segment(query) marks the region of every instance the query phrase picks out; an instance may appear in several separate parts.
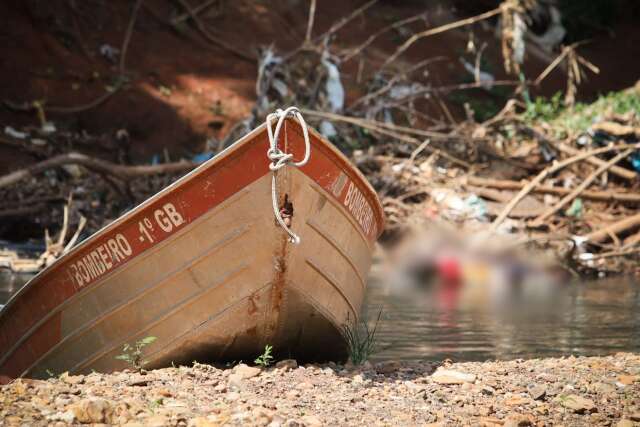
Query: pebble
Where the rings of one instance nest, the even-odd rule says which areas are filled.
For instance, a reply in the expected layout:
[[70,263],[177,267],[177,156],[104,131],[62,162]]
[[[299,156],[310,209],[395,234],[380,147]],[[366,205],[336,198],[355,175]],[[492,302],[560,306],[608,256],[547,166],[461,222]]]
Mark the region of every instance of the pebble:
[[71,406],[71,410],[79,423],[112,423],[113,409],[111,403],[104,399],[96,398],[91,398],[82,400]]
[[263,371],[257,367],[252,367],[245,364],[238,364],[233,368],[233,372],[238,375],[243,379],[247,379],[255,377],[259,375]]
[[439,384],[462,384],[466,382],[471,383],[475,382],[477,375],[464,373],[452,370],[444,369],[438,369],[431,377],[433,381]]
[[296,369],[298,366],[297,361],[293,359],[286,359],[280,361],[275,364],[275,367],[279,369],[288,370]]
[[577,413],[592,412],[596,410],[595,403],[591,400],[574,394],[570,394],[572,395],[563,396],[556,398],[560,403],[564,407],[572,410]]
[[546,393],[546,388],[542,386],[534,386],[530,388],[529,388],[528,392],[531,398],[535,400],[542,400],[545,398],[547,391]]
[[191,367],[168,368],[149,371],[146,376],[132,370],[113,374],[65,375],[45,381],[17,380],[0,388],[0,425],[64,425],[89,423],[100,425],[209,427],[216,425],[281,427],[285,426],[436,425],[504,426],[508,427],[554,425],[602,425],[629,427],[640,421],[640,384],[623,377],[640,375],[640,355],[620,353],[612,356],[458,363],[447,362],[438,369],[430,362],[385,362],[345,369],[336,364],[299,366],[291,360],[274,367],[260,368],[242,365],[226,369],[196,363]]

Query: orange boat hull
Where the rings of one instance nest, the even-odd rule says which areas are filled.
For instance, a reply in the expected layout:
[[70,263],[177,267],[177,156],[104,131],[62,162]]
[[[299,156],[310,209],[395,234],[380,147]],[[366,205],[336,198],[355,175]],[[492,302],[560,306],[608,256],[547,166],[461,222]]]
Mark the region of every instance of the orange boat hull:
[[[0,313],[0,375],[43,377],[64,372],[85,373],[93,370],[108,372],[126,367],[126,363],[117,359],[124,345],[152,335],[157,340],[143,349],[148,368],[195,361],[245,360],[261,352],[268,343],[280,354],[305,359],[345,358],[346,347],[340,329],[358,316],[364,293],[373,244],[383,228],[382,210],[375,194],[362,175],[330,144],[311,131],[311,160],[302,168],[287,167],[278,172],[278,193],[293,203],[291,226],[303,241],[294,246],[274,219],[266,131],[263,125],[220,154],[83,242],[27,284]],[[304,147],[300,125],[287,119],[284,131],[284,150],[301,158]]]

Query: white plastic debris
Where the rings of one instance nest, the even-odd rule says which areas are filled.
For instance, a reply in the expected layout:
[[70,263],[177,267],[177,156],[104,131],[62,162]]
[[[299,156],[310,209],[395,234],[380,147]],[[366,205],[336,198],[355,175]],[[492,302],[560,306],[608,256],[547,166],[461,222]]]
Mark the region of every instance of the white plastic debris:
[[41,128],[42,132],[46,134],[50,134],[56,132],[57,130],[53,122],[46,122],[42,124]]
[[321,133],[325,138],[329,139],[333,137],[337,136],[337,131],[333,124],[328,121],[324,120],[320,122],[319,129]]
[[334,63],[330,61],[327,51],[325,51],[322,56],[322,63],[327,70],[328,75],[325,87],[330,109],[333,112],[340,112],[344,106],[345,96],[345,91],[340,79],[340,73],[338,68]]
[[27,133],[18,131],[10,126],[5,126],[4,131],[5,134],[16,139],[25,139],[28,135]]
[[108,44],[102,44],[99,49],[99,53],[108,60],[115,63],[117,60],[118,55],[120,54],[120,50]]

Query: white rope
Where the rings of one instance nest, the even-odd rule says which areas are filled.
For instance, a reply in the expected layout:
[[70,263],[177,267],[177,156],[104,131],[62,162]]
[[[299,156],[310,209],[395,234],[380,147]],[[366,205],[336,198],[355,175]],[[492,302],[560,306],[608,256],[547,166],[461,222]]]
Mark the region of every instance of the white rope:
[[[266,119],[266,124],[270,146],[267,152],[267,156],[271,162],[269,168],[273,172],[272,181],[272,201],[275,218],[280,226],[287,232],[290,237],[290,243],[299,244],[301,240],[300,237],[291,230],[284,221],[278,205],[279,198],[277,192],[277,171],[287,165],[298,167],[304,166],[308,161],[310,157],[310,141],[307,126],[305,121],[297,107],[290,107],[284,110],[279,109],[274,113],[269,114]],[[293,154],[282,151],[278,146],[278,140],[282,125],[287,117],[295,117],[302,127],[305,146],[305,154],[302,160],[297,162],[293,161]],[[272,122],[277,119],[277,123],[274,132],[272,128]]]

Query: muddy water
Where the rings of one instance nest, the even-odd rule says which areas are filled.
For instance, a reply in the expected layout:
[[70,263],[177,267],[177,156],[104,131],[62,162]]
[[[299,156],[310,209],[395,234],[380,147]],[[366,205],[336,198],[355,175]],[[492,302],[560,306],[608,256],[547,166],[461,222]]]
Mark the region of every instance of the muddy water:
[[425,359],[440,360],[447,358],[457,361],[481,361],[489,359],[529,358],[566,355],[605,355],[623,351],[640,351],[640,284],[627,280],[612,280],[569,285],[530,292],[496,292],[491,289],[459,290],[455,292],[429,291],[396,292],[374,283],[369,287],[364,310],[369,319],[375,319],[382,306],[382,314],[378,327],[377,339],[379,351],[373,359]]
[[[629,280],[611,280],[570,285],[533,292],[497,292],[493,289],[476,289],[397,291],[386,288],[382,283],[370,283],[363,311],[369,319],[375,319],[381,307],[382,313],[377,332],[378,351],[374,360],[424,359],[437,360],[448,358],[458,361],[474,361],[568,355],[604,355],[622,351],[640,352],[640,284]],[[4,304],[28,279],[30,275],[12,275],[0,269],[0,304]]]

